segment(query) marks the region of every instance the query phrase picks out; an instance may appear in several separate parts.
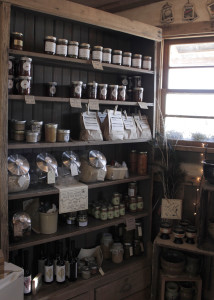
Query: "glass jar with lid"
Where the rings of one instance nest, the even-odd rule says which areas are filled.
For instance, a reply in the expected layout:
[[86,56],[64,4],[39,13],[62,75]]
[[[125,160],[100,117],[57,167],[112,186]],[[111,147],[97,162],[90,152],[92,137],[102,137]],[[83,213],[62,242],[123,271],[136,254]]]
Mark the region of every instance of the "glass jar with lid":
[[143,201],[143,197],[141,196],[137,196],[137,211],[143,211],[143,205],[144,207],[143,203],[144,205]]
[[71,88],[71,96],[74,98],[81,98],[82,94],[82,88],[83,82],[81,81],[72,81]]
[[58,129],[57,132],[57,142],[69,142],[70,138],[70,130],[60,129]]
[[119,205],[120,203],[120,194],[118,193],[114,193],[112,199],[112,204],[115,205]]
[[98,99],[101,100],[106,100],[107,98],[107,90],[108,84],[98,84]]
[[108,92],[108,100],[110,100],[117,101],[118,93],[118,85],[109,85]]
[[108,219],[110,220],[114,218],[114,207],[110,205],[108,207],[108,213],[107,211],[108,215]]
[[112,246],[110,252],[111,250],[112,256],[112,262],[117,263],[121,263],[123,260],[123,255],[124,251],[123,247],[121,243],[114,243]]
[[102,208],[101,206],[100,215],[100,219],[103,221],[107,220],[108,216],[107,212],[107,208],[103,206]]
[[152,64],[152,57],[148,56],[144,56],[143,61],[143,69],[150,70],[151,70]]
[[104,63],[109,63],[110,65],[111,61],[111,58],[112,54],[111,56],[112,50],[111,48],[103,48],[103,52],[102,61]]
[[16,32],[12,32],[11,35],[11,40],[10,45],[11,49],[18,50],[23,50],[23,33]]
[[125,101],[126,99],[126,86],[121,85],[123,86],[118,86],[118,101]]
[[8,75],[8,94],[13,94],[14,84],[14,76],[12,75]]
[[79,47],[79,58],[82,59],[89,60],[90,58],[90,44],[85,43],[81,43]]
[[18,89],[18,93],[21,95],[30,95],[31,89],[31,81],[32,77],[28,76],[19,76],[18,79],[17,83]]
[[31,74],[31,65],[32,59],[28,57],[21,57],[19,61],[19,74],[17,75],[22,76],[30,76]]
[[92,60],[102,62],[103,51],[103,47],[101,46],[94,46],[92,52]]
[[115,205],[114,208],[114,216],[115,218],[119,218],[120,216],[120,214],[119,205]]
[[143,100],[143,93],[144,89],[141,87],[136,87],[134,88],[133,89],[133,101],[136,102],[142,102]]
[[47,83],[48,89],[48,96],[50,97],[54,97],[56,94],[56,90],[57,82],[49,82]]
[[119,208],[120,212],[120,216],[124,216],[125,214],[125,204],[124,203],[120,203]]
[[45,125],[45,141],[48,142],[52,142],[52,143],[56,142],[57,132],[58,124],[50,123],[46,124]]
[[100,206],[98,205],[96,205],[94,209],[94,215],[95,219],[100,219]]
[[44,52],[47,54],[55,55],[56,51],[56,39],[57,41],[56,37],[52,36],[46,36],[45,39],[45,48]]
[[130,67],[131,65],[131,61],[132,53],[130,52],[123,52],[122,65],[125,66]]
[[135,182],[131,182],[130,184],[129,182],[128,189],[128,196],[131,197],[136,197],[137,193],[137,183]]
[[81,210],[83,211],[79,211],[78,214],[78,226],[80,227],[84,227],[88,225],[88,220],[87,211],[85,210]]
[[134,54],[132,58],[132,67],[137,68],[141,68],[142,64],[142,55],[140,54]]
[[86,94],[87,94],[87,98],[90,99],[96,99],[97,97],[97,89],[98,83],[94,82],[89,82],[91,83],[87,83]]
[[141,176],[144,175],[148,174],[147,173],[147,152],[140,152],[139,154],[138,152],[137,167],[137,174]]
[[56,54],[60,56],[67,56],[67,50],[68,40],[66,39],[59,39],[57,40],[56,49]]
[[137,202],[135,197],[130,197],[129,200],[129,211],[133,213],[137,211]]
[[15,57],[11,56],[9,56],[8,63],[8,75],[14,75],[14,67]]
[[27,130],[26,133],[26,142],[29,143],[34,143],[38,142],[38,138],[39,132],[33,132],[29,130]]
[[113,244],[113,241],[112,234],[108,233],[103,233],[101,240],[101,249],[103,254],[103,258],[105,259],[109,259],[111,258],[111,254],[110,250]]
[[112,63],[117,65],[121,65],[122,63],[122,51],[120,50],[113,50],[112,57]]
[[68,56],[72,58],[78,58],[79,44],[77,41],[69,41],[68,44]]

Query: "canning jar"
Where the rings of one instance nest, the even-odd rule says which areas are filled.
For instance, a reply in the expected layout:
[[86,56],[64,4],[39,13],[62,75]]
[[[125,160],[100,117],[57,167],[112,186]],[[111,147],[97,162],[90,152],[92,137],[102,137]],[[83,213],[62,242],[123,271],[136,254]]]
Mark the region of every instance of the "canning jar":
[[13,139],[16,141],[24,141],[25,137],[25,131],[14,131],[13,134]]
[[87,98],[90,99],[96,99],[97,97],[97,88],[98,84],[95,82],[90,82],[92,83],[87,83],[87,89],[86,94],[87,92]]
[[30,123],[30,127],[31,131],[35,132],[39,132],[40,134],[40,138],[41,136],[43,124],[43,121],[31,120]]
[[102,207],[100,213],[100,219],[104,221],[107,220],[108,216],[107,212],[107,208],[106,207]]
[[52,143],[56,142],[57,132],[58,124],[48,123],[49,124],[45,124],[45,140],[46,142],[50,142]]
[[112,199],[112,204],[115,205],[119,205],[120,203],[120,194],[118,193],[114,193]]
[[81,272],[82,278],[86,280],[90,278],[91,276],[90,268],[86,266],[83,266]]
[[13,94],[14,82],[14,76],[12,75],[8,75],[8,94]]
[[94,216],[96,219],[100,219],[100,206],[95,206],[94,211]]
[[31,74],[31,65],[32,59],[28,57],[21,57],[19,61],[19,74],[17,75],[22,76],[30,76]]
[[133,101],[136,102],[142,102],[143,100],[143,93],[144,89],[141,87],[135,87],[133,90]]
[[115,218],[119,218],[120,216],[120,214],[119,205],[115,205],[114,208],[114,216]]
[[79,44],[77,41],[69,41],[68,44],[68,56],[72,58],[78,58]]
[[133,87],[142,87],[142,83],[141,76],[133,76]]
[[143,211],[143,197],[141,196],[137,196],[137,211]]
[[56,37],[52,36],[46,36],[45,39],[45,53],[48,54],[55,55],[56,51]]
[[56,54],[60,56],[67,56],[67,50],[68,40],[66,39],[58,39],[57,41],[56,50]]
[[147,152],[140,152],[139,154],[138,152],[137,167],[137,174],[140,175],[146,175],[147,173]]
[[83,211],[79,211],[78,216],[78,223],[79,227],[84,227],[88,225],[88,218],[87,213],[84,209]]
[[128,196],[131,197],[136,197],[137,193],[137,186],[136,182],[131,182],[130,184],[129,182],[128,189]]
[[107,90],[108,84],[98,84],[98,99],[101,100],[106,100],[107,98]]
[[143,61],[143,69],[150,70],[151,70],[152,58],[153,57],[148,56],[144,56]]
[[108,94],[108,100],[110,100],[117,101],[118,93],[118,85],[109,85]]
[[142,64],[142,55],[140,54],[134,54],[132,58],[132,67],[139,68],[141,68]]
[[48,87],[48,96],[50,97],[54,97],[56,94],[56,90],[57,82],[49,82],[47,83]]
[[30,143],[34,143],[38,142],[38,134],[40,133],[36,132],[29,131],[27,129],[26,134],[26,142]]
[[108,215],[108,219],[113,219],[114,217],[114,207],[112,206],[108,206],[108,213],[107,211]]
[[117,65],[121,65],[122,63],[122,51],[120,50],[113,50],[112,59],[112,63]]
[[172,226],[169,222],[161,222],[160,227],[160,238],[165,240],[170,239],[170,237]]
[[135,197],[130,197],[129,200],[129,211],[132,212],[136,212],[137,210],[137,202]]
[[12,32],[11,35],[11,49],[18,50],[23,50],[23,34],[18,32]]
[[113,244],[110,251],[111,251],[112,255],[112,262],[117,263],[121,263],[123,260],[123,254],[124,252],[123,247],[121,243],[113,243]]
[[185,236],[185,232],[183,228],[181,227],[183,226],[178,225],[174,227],[173,232],[174,238],[175,238],[173,242],[177,244],[183,244],[183,239]]
[[126,86],[121,85],[123,86],[118,86],[118,101],[125,101],[126,99]]
[[119,206],[120,216],[124,216],[125,214],[125,204],[121,203]]
[[136,150],[131,150],[129,157],[129,170],[131,174],[136,174],[137,172],[137,154]]
[[102,62],[103,48],[102,46],[95,46],[93,47],[92,56],[92,60]]
[[105,259],[109,259],[111,258],[111,254],[110,250],[113,244],[113,241],[112,234],[108,233],[103,233],[101,240],[101,249],[103,254],[103,258]]
[[12,126],[14,130],[19,131],[24,131],[26,126],[26,120],[13,120],[12,122]]
[[8,74],[10,75],[14,75],[14,67],[15,57],[11,56],[9,56],[8,63]]
[[21,95],[30,95],[31,87],[31,79],[33,79],[29,76],[19,76],[18,79],[18,93]]
[[83,82],[81,81],[72,81],[71,88],[71,93],[73,98],[81,98],[82,94],[82,88]]
[[132,255],[133,257],[133,248],[131,244],[132,243],[124,243],[124,259],[129,259]]
[[112,49],[110,48],[103,48],[103,52],[102,61],[104,63],[111,63],[111,57]]
[[90,44],[85,43],[81,43],[79,47],[79,58],[82,59],[89,60],[90,58]]
[[123,52],[122,65],[125,66],[130,67],[131,65],[131,61],[132,53],[130,52]]
[[69,225],[75,225],[76,224],[77,212],[71,212],[67,214],[66,223]]
[[60,142],[69,142],[70,138],[70,130],[58,129],[57,132],[57,141]]

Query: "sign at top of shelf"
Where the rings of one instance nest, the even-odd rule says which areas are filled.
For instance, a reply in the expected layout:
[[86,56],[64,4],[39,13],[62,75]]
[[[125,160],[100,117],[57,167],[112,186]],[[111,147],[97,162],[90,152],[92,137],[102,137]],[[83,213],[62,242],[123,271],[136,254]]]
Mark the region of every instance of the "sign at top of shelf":
[[81,101],[81,99],[74,98],[70,98],[70,106],[74,108],[82,108]]
[[28,104],[35,104],[35,96],[31,95],[25,95],[25,103]]
[[99,102],[100,101],[96,100],[89,99],[89,109],[92,110],[98,110],[99,112]]
[[141,109],[148,109],[147,103],[143,102],[138,102],[138,106],[139,105]]
[[100,61],[96,61],[92,60],[92,64],[93,68],[99,70],[103,70],[103,67],[101,62]]

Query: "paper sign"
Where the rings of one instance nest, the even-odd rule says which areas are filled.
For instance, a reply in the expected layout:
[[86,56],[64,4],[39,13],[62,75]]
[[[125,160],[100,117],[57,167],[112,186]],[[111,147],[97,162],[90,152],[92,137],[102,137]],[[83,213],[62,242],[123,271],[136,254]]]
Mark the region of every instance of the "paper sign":
[[76,108],[82,108],[81,101],[81,99],[74,98],[70,98],[70,106]]
[[126,217],[126,230],[128,231],[136,229],[135,228],[135,218],[131,216],[130,217]]
[[105,274],[102,268],[100,266],[99,271],[99,272],[103,277]]
[[141,109],[148,109],[147,103],[143,102],[138,102],[138,106],[139,105]]
[[25,103],[28,104],[35,104],[35,96],[29,95],[25,95]]
[[98,110],[99,112],[99,101],[97,100],[93,100],[89,99],[89,109],[92,110]]
[[76,183],[78,184],[70,185],[69,187],[60,185],[56,187],[59,189],[59,214],[70,212],[73,212],[81,210],[87,210],[88,208],[88,186],[84,184],[80,183]]
[[99,132],[100,128],[97,120],[96,112],[85,112],[81,115],[83,115],[83,119],[84,125],[86,130],[98,130]]
[[78,174],[78,169],[76,164],[75,163],[71,163],[70,169],[71,171],[71,175],[73,176],[77,176]]
[[55,182],[55,171],[54,170],[50,170],[47,174],[47,183],[50,184],[54,184]]
[[92,65],[94,69],[103,70],[103,67],[101,62],[92,60]]
[[104,181],[104,180],[106,173],[103,169],[99,169],[98,171],[97,178],[98,181]]

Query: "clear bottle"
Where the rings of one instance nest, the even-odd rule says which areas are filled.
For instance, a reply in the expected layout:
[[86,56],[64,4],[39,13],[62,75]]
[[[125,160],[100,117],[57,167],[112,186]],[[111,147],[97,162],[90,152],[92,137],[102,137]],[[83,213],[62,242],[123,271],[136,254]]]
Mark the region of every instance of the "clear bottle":
[[47,258],[45,262],[44,269],[44,282],[47,283],[52,283],[54,279],[54,270],[53,261],[50,255],[49,251],[49,247],[50,247],[48,243],[47,248]]

